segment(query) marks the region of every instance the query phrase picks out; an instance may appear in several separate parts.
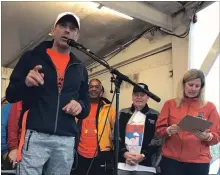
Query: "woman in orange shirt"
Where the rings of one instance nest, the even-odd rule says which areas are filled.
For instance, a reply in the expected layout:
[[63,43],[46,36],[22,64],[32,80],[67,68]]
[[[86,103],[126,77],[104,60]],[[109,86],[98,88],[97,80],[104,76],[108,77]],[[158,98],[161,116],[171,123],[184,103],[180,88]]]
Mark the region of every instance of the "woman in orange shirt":
[[[205,77],[202,71],[194,69],[190,69],[184,76],[181,82],[178,90],[178,94],[176,98],[166,101],[162,109],[156,125],[156,131],[159,136],[163,137],[165,141],[164,140],[162,151],[162,156],[161,167],[163,175],[208,175],[209,171],[209,164],[211,160],[210,151],[209,146],[217,144],[220,140],[220,118],[215,106],[215,105],[210,102],[205,102],[204,97]],[[195,131],[192,133],[181,130],[178,124],[186,115],[190,115],[195,117],[199,117],[212,122],[213,124],[210,129],[203,132],[199,131]]]

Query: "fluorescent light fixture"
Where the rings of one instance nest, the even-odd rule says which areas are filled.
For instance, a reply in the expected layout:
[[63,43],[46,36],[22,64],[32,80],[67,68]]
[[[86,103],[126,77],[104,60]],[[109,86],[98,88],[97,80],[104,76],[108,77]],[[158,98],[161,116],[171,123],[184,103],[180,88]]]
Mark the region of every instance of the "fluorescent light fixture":
[[84,3],[88,5],[89,7],[99,9],[97,10],[102,10],[113,15],[114,15],[130,20],[131,20],[135,19],[129,16],[114,10],[107,7],[103,6],[100,4],[96,2],[88,1],[90,2],[78,2],[80,3]]
[[130,20],[131,20],[135,19],[129,16],[114,10],[104,6],[102,6],[100,10],[102,10],[106,12],[110,13],[114,15],[116,15],[123,18]]
[[96,8],[97,8],[101,5],[99,3],[93,2],[89,1],[91,2],[83,2],[81,3],[86,3],[89,7]]

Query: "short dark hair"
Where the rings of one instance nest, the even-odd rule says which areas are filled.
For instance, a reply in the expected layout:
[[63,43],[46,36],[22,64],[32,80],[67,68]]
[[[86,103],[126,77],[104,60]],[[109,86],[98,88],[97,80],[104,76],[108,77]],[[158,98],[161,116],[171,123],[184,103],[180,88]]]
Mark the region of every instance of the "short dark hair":
[[92,81],[97,81],[101,84],[102,84],[100,80],[98,79],[94,79],[96,78],[92,79],[89,81],[89,85]]
[[103,94],[105,92],[104,87],[102,84],[102,88]]
[[91,79],[89,82],[89,86],[92,81],[97,81],[99,84],[102,90],[104,90],[102,88],[102,84],[100,80],[98,79]]

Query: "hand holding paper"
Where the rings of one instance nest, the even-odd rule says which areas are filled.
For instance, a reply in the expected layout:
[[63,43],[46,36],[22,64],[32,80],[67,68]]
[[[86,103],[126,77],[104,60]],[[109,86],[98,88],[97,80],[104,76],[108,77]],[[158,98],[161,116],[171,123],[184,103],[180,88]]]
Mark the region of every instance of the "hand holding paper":
[[167,131],[169,135],[176,134],[180,129],[180,127],[178,125],[174,124],[170,126],[167,128]]
[[134,161],[135,159],[135,154],[129,152],[125,152],[124,155],[125,160],[126,158],[126,164],[128,164],[132,166],[132,165],[136,165],[136,162]]
[[200,139],[200,140],[205,141],[210,141],[213,137],[213,135],[211,134],[209,129],[208,129],[203,132],[196,130],[191,133],[196,134],[194,135]]
[[144,159],[144,157],[140,154],[136,154],[134,160],[137,164],[143,161]]
[[126,160],[126,163],[130,165],[135,165],[139,163],[144,160],[144,158],[141,154],[137,154],[128,152],[125,152],[124,156]]

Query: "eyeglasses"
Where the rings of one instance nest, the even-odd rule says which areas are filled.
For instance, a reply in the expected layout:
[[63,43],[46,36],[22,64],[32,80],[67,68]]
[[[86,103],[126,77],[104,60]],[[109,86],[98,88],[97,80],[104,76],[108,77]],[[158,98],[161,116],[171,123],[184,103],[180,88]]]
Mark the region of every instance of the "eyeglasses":
[[136,97],[143,97],[147,94],[143,93],[133,93],[133,96]]
[[101,86],[99,85],[89,85],[89,89],[96,88],[97,89],[101,89]]

